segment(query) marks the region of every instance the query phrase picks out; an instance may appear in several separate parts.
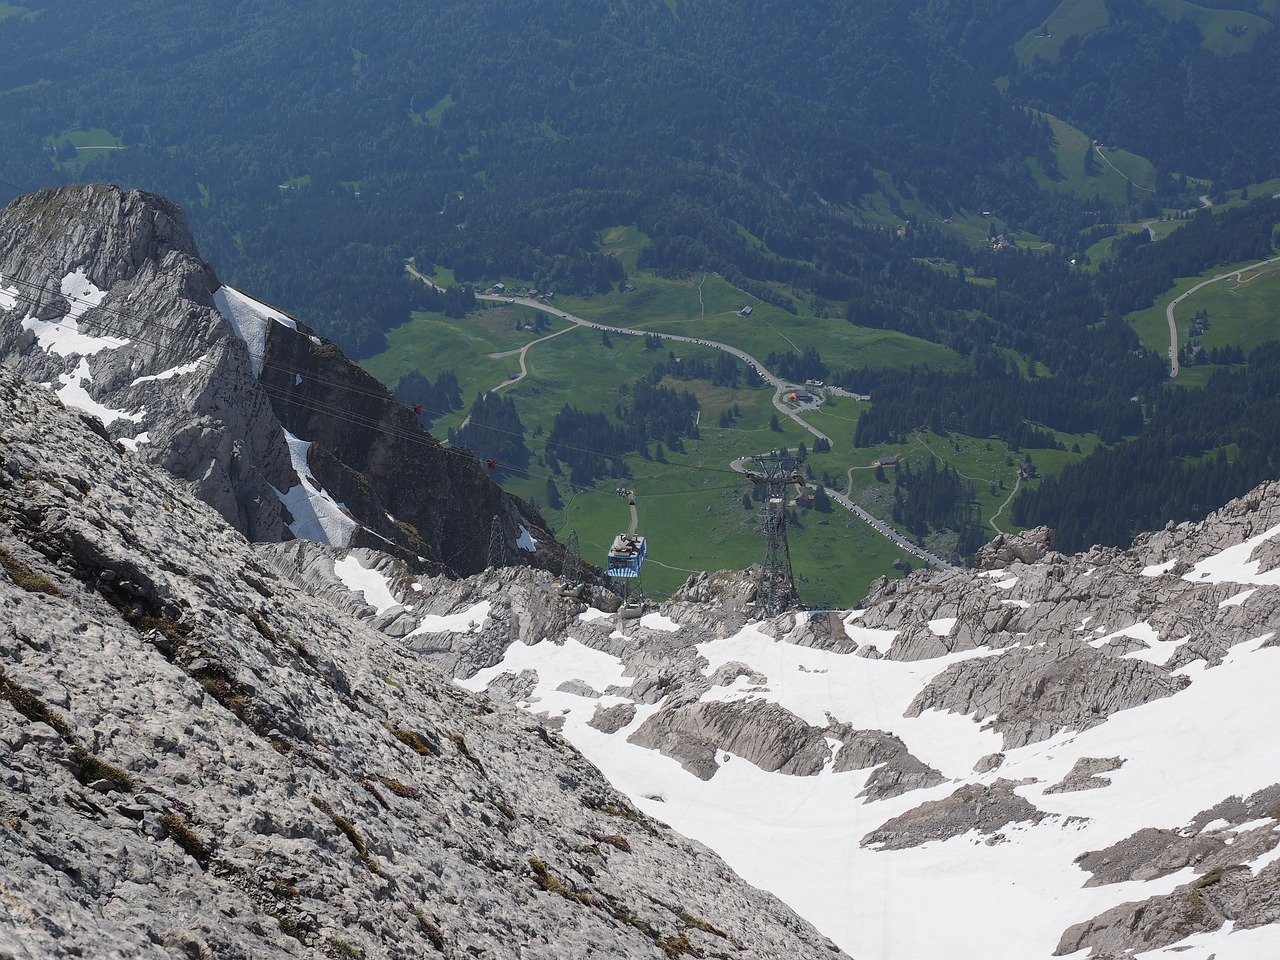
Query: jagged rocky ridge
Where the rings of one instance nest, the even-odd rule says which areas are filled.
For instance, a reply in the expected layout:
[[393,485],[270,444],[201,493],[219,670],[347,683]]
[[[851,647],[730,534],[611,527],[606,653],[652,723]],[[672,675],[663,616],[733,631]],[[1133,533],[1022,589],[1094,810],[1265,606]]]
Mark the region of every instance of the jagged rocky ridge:
[[[278,541],[301,537],[389,551],[418,568],[474,573],[488,565],[488,529],[495,515],[501,522],[516,561],[559,569],[560,550],[537,512],[493,483],[478,458],[445,451],[381,385],[297,320],[221,284],[212,266],[200,258],[181,209],[163,198],[106,184],[45,190],[16,200],[0,213],[0,362],[34,382],[48,384],[67,403],[99,416],[107,432],[144,459],[193,484],[196,494],[252,541]],[[540,550],[519,550],[523,526]]]
[[0,369],[0,891],[0,954],[21,956],[418,957],[829,957],[840,952],[775,899],[744,884],[710,852],[636,810],[569,744],[537,719],[466,693],[394,641],[290,582],[184,485],[129,452],[50,396]]
[[[1260,956],[1280,940],[1275,878],[1280,822],[1266,732],[1277,717],[1267,678],[1280,683],[1277,606],[1280,577],[1280,484],[1272,482],[1202,521],[1140,537],[1130,550],[1098,548],[1074,557],[1053,553],[1048,530],[1000,538],[982,551],[979,571],[925,572],[876,584],[860,611],[750,623],[751,574],[697,575],[659,611],[628,624],[609,616],[603,604],[562,600],[545,574],[503,570],[459,583],[393,591],[400,605],[377,614],[347,585],[349,608],[496,700],[516,702],[560,725],[646,813],[667,817],[717,846],[747,877],[779,893],[856,956],[920,955],[949,946],[1012,957],[1204,948],[1220,958]],[[970,904],[946,914],[935,932],[910,923],[910,910],[858,875],[896,876],[889,887],[903,896]],[[336,552],[299,544],[284,567],[342,594]],[[863,848],[840,867],[812,869],[812,860],[828,857],[834,834]],[[480,609],[485,613],[435,633],[406,636],[409,625]],[[806,816],[824,824],[809,847],[794,839]],[[689,815],[704,804],[733,828]],[[841,811],[842,822],[813,807],[812,795]],[[1005,952],[984,937],[1003,930]],[[937,876],[968,877],[948,887]]]

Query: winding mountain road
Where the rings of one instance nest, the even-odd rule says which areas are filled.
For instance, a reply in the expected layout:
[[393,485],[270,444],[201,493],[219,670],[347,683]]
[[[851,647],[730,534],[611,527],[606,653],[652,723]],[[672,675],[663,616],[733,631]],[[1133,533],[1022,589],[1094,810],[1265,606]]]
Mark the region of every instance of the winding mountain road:
[[[775,390],[773,406],[816,437],[831,443],[830,438],[805,421],[782,401],[782,396],[792,386],[767,370],[755,357],[732,345],[685,335],[658,333],[663,339],[694,344],[723,351],[746,362]],[[859,506],[841,492],[825,487],[830,498],[866,522],[874,530],[904,551],[941,570],[955,569],[951,564],[915,544]],[[651,336],[655,331],[606,325],[582,318],[547,303],[529,298],[492,294],[476,294],[476,299],[491,302],[517,304],[537,309],[582,327],[629,336]],[[524,353],[530,347],[567,331],[563,330],[528,344],[521,351],[521,379],[525,374]],[[746,473],[745,462],[749,456],[734,461],[731,465],[735,471]],[[506,386],[519,381],[513,378],[501,385]]]
[[1174,313],[1176,307],[1191,295],[1208,285],[1234,276],[1239,283],[1248,282],[1242,278],[1245,271],[1254,270],[1280,262],[1280,255],[1244,267],[1236,268],[1200,282],[1171,301],[1166,308],[1166,315],[1170,338],[1169,356],[1170,360],[1170,379],[1176,378],[1180,371],[1177,328]]
[[490,294],[476,294],[477,299],[491,302],[512,303],[537,309],[580,326],[605,332],[633,336],[657,335],[666,340],[689,343],[720,350],[741,359],[754,369],[760,377],[775,388],[773,404],[778,411],[787,416],[815,437],[831,443],[831,438],[815,427],[803,420],[796,411],[788,407],[782,399],[784,394],[793,387],[785,381],[769,372],[756,358],[741,349],[720,342],[689,336],[607,325],[579,317],[546,303],[529,298]]

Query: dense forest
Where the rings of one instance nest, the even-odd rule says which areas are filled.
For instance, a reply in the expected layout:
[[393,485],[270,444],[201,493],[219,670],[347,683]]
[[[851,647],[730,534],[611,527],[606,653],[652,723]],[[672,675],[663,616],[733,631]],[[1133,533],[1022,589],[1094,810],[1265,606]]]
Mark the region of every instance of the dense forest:
[[[651,239],[642,264],[662,271],[713,270],[765,301],[796,309],[781,284],[854,304],[850,320],[941,339],[958,335],[933,322],[933,287],[911,258],[929,254],[964,260],[940,236],[913,229],[903,244],[859,216],[867,195],[924,202],[941,217],[963,210],[997,209],[1009,228],[1026,227],[1068,248],[1081,230],[1120,215],[1104,202],[1042,192],[1027,160],[1058,176],[1046,110],[1147,154],[1160,171],[1151,201],[1176,199],[1176,170],[1214,177],[1220,190],[1274,173],[1280,113],[1268,108],[1277,73],[1277,31],[1255,27],[1256,41],[1228,57],[1208,51],[1190,18],[1172,22],[1140,0],[1107,0],[1113,22],[1065,45],[1052,61],[1017,62],[1012,44],[1042,25],[1054,2],[878,0],[850,10],[829,0],[793,5],[784,16],[763,0],[571,0],[313,3],[304,18],[281,0],[231,6],[210,0],[167,6],[124,0],[30,0],[9,10],[0,40],[0,93],[10,135],[0,142],[0,176],[14,192],[62,179],[107,179],[164,193],[187,205],[203,250],[232,282],[297,311],[357,356],[381,349],[383,332],[436,294],[402,278],[402,261],[448,266],[459,281],[510,274],[569,291],[602,291],[622,281],[621,266],[596,248],[596,231],[611,224],[637,224]],[[76,149],[75,133],[96,130],[116,149]]]
[[913,471],[909,461],[903,460],[897,465],[894,486],[893,521],[921,540],[936,530],[955,531],[958,535],[956,548],[952,559],[958,561],[971,555],[985,540],[981,519],[975,505],[972,484],[958,475],[954,468],[948,465],[939,469],[936,459],[931,457],[919,468]]
[[1055,529],[1055,548],[1067,551],[1081,550],[1095,543],[1125,545],[1139,532],[1160,527],[1170,519],[1198,519],[1230,499],[1280,474],[1280,343],[1271,342],[1252,351],[1243,370],[1219,370],[1203,390],[1169,390],[1156,393],[1146,429],[1135,440],[1099,451],[1019,495],[1013,505],[1012,520],[1021,526],[1048,525]]
[[504,474],[521,473],[528,469],[531,457],[524,441],[525,428],[519,417],[514,401],[510,396],[487,392],[477,396],[473,402],[468,416],[461,428],[449,430],[447,436],[452,446],[469,448],[488,463],[490,471],[500,477]]

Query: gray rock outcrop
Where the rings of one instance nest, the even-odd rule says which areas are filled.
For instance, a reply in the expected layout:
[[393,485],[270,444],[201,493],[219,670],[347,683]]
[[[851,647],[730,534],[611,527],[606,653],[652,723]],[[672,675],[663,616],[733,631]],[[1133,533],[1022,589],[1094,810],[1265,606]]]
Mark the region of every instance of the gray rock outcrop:
[[721,749],[745,758],[766,771],[803,776],[817,774],[831,757],[822,730],[810,725],[775,703],[740,700],[727,702],[698,702],[666,708],[648,718],[628,739],[631,743],[655,749],[679,761],[685,769],[704,780],[710,779],[718,768],[716,753]]
[[926,802],[910,811],[890,820],[863,838],[863,845],[873,845],[882,850],[893,850],[916,846],[926,842],[960,836],[972,830],[988,836],[988,842],[999,842],[1001,828],[1013,823],[1037,823],[1046,815],[1013,791],[1014,783],[1000,779],[991,785],[971,784],[963,786],[944,799]]
[[527,958],[716,956],[792,958],[842,955],[779,902],[739,881],[714,855],[637,812],[570,745],[535,719],[468,694],[364,623],[285,580],[188,488],[123,451],[53,399],[0,369],[0,778],[0,865],[5,897],[0,953],[28,956],[415,957],[440,955]]
[[[162,197],[102,184],[46,190],[14,200],[0,215],[0,361],[32,382],[50,384],[67,402],[101,418],[110,436],[183,481],[250,540],[264,542],[321,536],[307,522],[305,496],[284,504],[283,496],[309,478],[347,518],[343,544],[389,551],[423,571],[474,573],[488,566],[488,529],[497,516],[517,562],[559,570],[563,554],[540,516],[528,504],[501,491],[477,457],[442,447],[387,390],[303,324],[277,311],[232,325],[216,298],[228,295],[211,266],[200,258],[181,209]],[[284,431],[308,444],[304,467],[296,469]],[[534,552],[513,548],[523,526],[538,544]]]

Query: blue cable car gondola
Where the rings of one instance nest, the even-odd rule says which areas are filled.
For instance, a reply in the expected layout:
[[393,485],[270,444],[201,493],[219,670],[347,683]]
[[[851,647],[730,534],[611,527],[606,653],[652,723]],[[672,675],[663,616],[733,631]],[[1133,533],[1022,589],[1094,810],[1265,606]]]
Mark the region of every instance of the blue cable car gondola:
[[612,577],[639,578],[641,569],[646,553],[646,539],[642,536],[624,532],[616,537],[607,555],[607,574]]

